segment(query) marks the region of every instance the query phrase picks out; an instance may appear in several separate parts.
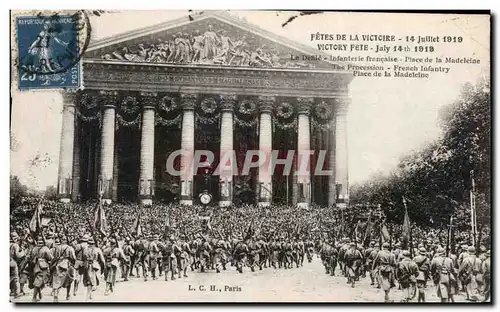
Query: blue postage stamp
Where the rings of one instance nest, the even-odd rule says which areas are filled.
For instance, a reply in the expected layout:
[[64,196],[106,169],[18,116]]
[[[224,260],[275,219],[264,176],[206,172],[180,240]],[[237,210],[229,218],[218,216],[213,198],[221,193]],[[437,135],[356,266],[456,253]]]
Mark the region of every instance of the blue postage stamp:
[[25,16],[16,18],[17,40],[19,60],[18,64],[19,84],[19,90],[40,89],[67,88],[79,88],[81,85],[81,70],[80,59],[78,19],[76,15],[61,15],[43,16],[40,15],[36,16]]

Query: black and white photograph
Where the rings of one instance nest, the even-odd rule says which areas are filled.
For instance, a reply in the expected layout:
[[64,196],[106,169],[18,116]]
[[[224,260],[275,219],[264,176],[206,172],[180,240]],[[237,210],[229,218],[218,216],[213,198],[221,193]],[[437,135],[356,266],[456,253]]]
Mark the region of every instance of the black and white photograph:
[[490,77],[490,11],[434,13],[245,10],[39,10],[11,10],[10,15],[10,236],[10,303],[403,303],[491,303],[492,195],[492,111]]

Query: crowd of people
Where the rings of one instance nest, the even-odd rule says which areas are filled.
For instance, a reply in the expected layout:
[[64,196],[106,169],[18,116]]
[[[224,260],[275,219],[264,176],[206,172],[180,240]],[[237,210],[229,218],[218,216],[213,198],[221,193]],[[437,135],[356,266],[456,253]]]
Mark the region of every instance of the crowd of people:
[[[457,234],[451,239],[448,231],[413,225],[411,241],[405,240],[402,226],[387,221],[380,210],[375,213],[366,211],[366,207],[335,209],[324,207],[303,208],[287,206],[256,207],[249,205],[222,208],[214,207],[155,204],[146,207],[135,203],[106,205],[98,202],[68,203],[30,198],[11,208],[10,262],[11,274],[11,296],[16,297],[25,295],[26,287],[33,289],[32,301],[40,301],[43,287],[51,287],[54,301],[59,301],[59,289],[66,289],[66,300],[78,293],[80,282],[86,287],[88,301],[98,285],[105,285],[105,295],[114,292],[116,279],[127,281],[132,276],[141,277],[145,280],[162,278],[169,280],[186,277],[189,272],[220,272],[234,267],[240,274],[246,270],[283,269],[300,268],[306,259],[310,262],[315,254],[321,258],[326,274],[335,275],[337,267],[353,288],[360,278],[369,277],[373,286],[384,290],[384,301],[390,301],[389,292],[397,284],[407,295],[405,300],[425,301],[428,280],[433,281],[439,296],[444,301],[453,301],[453,295],[463,290],[469,300],[489,300],[490,254],[486,231],[483,238],[475,247],[466,235]],[[40,212],[40,228],[34,227],[33,221],[36,216],[36,211]],[[104,219],[95,212],[104,210]]]

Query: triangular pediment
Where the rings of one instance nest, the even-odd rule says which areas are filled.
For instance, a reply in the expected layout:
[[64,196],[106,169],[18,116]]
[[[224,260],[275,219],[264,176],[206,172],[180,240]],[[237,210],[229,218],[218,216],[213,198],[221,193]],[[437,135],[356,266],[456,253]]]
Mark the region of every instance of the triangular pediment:
[[188,16],[157,25],[92,42],[85,53],[85,59],[103,59],[112,61],[184,64],[195,64],[242,67],[293,68],[337,70],[340,64],[328,61],[330,56],[319,51],[261,29],[225,12],[217,11],[209,11],[197,16],[194,20]]

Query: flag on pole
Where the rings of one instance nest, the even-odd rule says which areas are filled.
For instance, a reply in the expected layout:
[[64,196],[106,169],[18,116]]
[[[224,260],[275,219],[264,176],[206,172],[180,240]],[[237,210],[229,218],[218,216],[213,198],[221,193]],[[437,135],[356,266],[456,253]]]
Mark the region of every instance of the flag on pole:
[[381,243],[389,242],[390,240],[390,234],[386,226],[385,222],[381,225],[380,229]]
[[371,240],[371,233],[373,226],[371,219],[372,217],[372,210],[370,210],[370,215],[369,213],[367,224],[364,235],[363,240],[363,244],[364,246],[368,245],[370,240]]
[[107,227],[107,223],[105,214],[104,209],[102,204],[102,200],[99,200],[99,201],[95,210],[94,215],[94,229],[104,235],[106,235]]
[[410,241],[410,234],[411,236],[410,230],[411,230],[410,226],[410,222],[407,209],[406,200],[404,196],[402,198],[405,210],[402,232],[403,237],[403,241],[405,244],[404,249],[406,249],[409,247],[408,244]]
[[252,237],[254,233],[253,226],[253,218],[248,228],[246,233],[245,240],[250,238]]
[[138,213],[136,219],[133,224],[133,228],[132,232],[136,234],[137,236],[142,235],[142,233],[141,218],[140,213]]
[[477,230],[476,223],[476,217],[475,192],[475,188],[474,171],[472,170],[470,171],[471,181],[470,199],[470,203],[471,209],[470,207],[471,213],[471,227],[472,245],[476,246],[476,234]]
[[29,228],[34,237],[40,233],[41,233],[42,227],[41,219],[42,207],[40,203],[35,210],[33,215],[29,224]]

